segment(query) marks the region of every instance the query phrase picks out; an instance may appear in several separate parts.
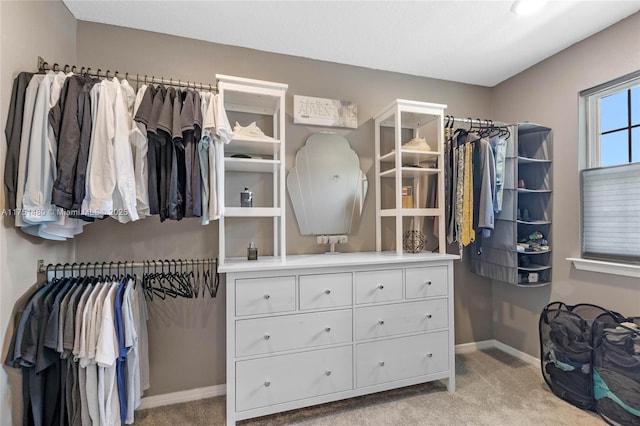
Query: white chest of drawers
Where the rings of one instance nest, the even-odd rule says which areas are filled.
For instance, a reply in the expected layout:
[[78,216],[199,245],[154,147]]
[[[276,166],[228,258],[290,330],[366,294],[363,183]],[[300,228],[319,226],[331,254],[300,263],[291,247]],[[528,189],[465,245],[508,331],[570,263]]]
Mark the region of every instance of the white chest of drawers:
[[438,254],[404,254],[372,252],[331,255],[311,255],[289,256],[285,260],[264,258],[252,262],[228,260],[218,271],[226,274],[227,320],[227,423],[231,425],[240,420],[440,379],[448,379],[448,391],[455,392],[453,289],[453,261],[458,256]]

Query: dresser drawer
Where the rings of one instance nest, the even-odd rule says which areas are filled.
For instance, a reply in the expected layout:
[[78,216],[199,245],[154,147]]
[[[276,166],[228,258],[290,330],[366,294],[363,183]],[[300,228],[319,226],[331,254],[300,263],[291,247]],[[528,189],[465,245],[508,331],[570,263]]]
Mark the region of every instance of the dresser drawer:
[[360,340],[415,332],[446,328],[448,324],[448,318],[447,299],[437,299],[380,306],[362,307],[356,308],[355,319],[355,330],[356,340]]
[[246,315],[285,312],[295,310],[295,276],[284,276],[282,277],[239,279],[235,280],[236,310],[236,315],[240,316]]
[[437,266],[435,267],[413,268],[406,269],[406,295],[407,299],[431,297],[432,296],[441,296],[448,294],[447,266]]
[[348,342],[352,341],[352,315],[351,310],[340,310],[338,311],[276,316],[272,317],[241,320],[236,321],[236,357],[269,353],[287,350]]
[[236,362],[236,411],[242,411],[316,396],[353,389],[352,346],[333,348],[245,361]]
[[333,274],[303,275],[299,276],[299,286],[300,310],[326,308],[352,305],[352,273],[335,273]]
[[358,344],[356,348],[356,384],[358,388],[445,371],[449,370],[449,358],[448,331],[441,331],[436,333],[390,339],[383,341]]
[[402,269],[394,269],[392,270],[385,270],[362,272],[355,272],[355,294],[357,304],[379,302],[398,300],[402,299]]

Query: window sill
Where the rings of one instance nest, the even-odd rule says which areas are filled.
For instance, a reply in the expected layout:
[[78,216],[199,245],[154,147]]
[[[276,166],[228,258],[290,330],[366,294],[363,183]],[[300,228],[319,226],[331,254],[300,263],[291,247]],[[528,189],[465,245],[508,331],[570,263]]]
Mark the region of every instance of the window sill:
[[626,264],[579,258],[567,258],[567,260],[571,261],[577,270],[581,270],[608,274],[624,276],[636,278],[640,278],[640,266],[636,265]]

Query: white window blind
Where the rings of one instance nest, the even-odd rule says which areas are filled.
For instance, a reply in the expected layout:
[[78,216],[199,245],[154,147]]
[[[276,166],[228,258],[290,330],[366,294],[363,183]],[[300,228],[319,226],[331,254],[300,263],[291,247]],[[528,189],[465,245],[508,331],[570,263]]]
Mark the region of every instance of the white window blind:
[[640,163],[630,163],[624,165],[583,170],[581,174],[582,228],[582,257],[586,258],[640,263]]

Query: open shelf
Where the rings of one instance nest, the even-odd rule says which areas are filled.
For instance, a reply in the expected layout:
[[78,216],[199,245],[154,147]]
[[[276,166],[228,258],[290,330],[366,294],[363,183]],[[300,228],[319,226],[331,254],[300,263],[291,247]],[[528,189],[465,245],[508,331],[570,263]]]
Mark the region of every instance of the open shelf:
[[[402,178],[412,178],[427,175],[439,173],[441,171],[438,169],[429,168],[411,167],[401,167],[402,174]],[[397,169],[393,168],[380,173],[380,178],[396,178],[396,170]]]
[[280,140],[276,140],[272,141],[268,140],[263,141],[259,140],[245,139],[241,137],[236,137],[234,136],[229,144],[225,147],[225,151],[229,153],[248,154],[273,155],[275,150],[279,149]]
[[518,269],[520,270],[532,272],[541,271],[546,270],[551,268],[551,266],[547,265],[530,264],[529,266],[525,267],[519,266]]
[[537,159],[526,157],[518,156],[518,163],[521,164],[550,164],[552,160],[542,159]]
[[[406,245],[403,240],[408,231],[419,231],[429,235],[439,235],[438,239],[430,239],[433,246],[424,248],[428,251],[435,250],[442,254],[446,253],[446,233],[444,227],[444,136],[444,127],[443,118],[446,105],[401,99],[397,99],[374,116],[375,134],[375,151],[374,162],[376,182],[376,251],[394,250],[398,254],[403,254]],[[408,145],[404,149],[402,145],[416,138],[424,138],[429,146],[429,150],[416,149],[416,146]],[[420,206],[420,208],[403,208],[403,206]],[[430,219],[439,217],[439,221]],[[433,226],[439,227],[436,231]]]
[[537,226],[548,225],[552,223],[549,221],[539,220],[525,221],[521,220],[517,220],[517,223],[523,225],[528,225]]
[[545,254],[551,252],[551,249],[546,249],[548,250],[532,251],[520,251],[516,250],[518,254],[529,255],[534,255]]
[[522,188],[518,188],[518,194],[534,194],[538,193],[539,194],[546,193],[550,193],[553,191],[549,190],[545,190],[539,189],[538,190]]
[[537,282],[535,283],[517,283],[516,285],[519,287],[525,287],[529,288],[540,287],[545,287],[550,285],[552,283],[550,282]]
[[[285,187],[285,99],[288,85],[280,83],[216,74],[219,95],[222,99],[225,111],[243,119],[260,121],[271,138],[263,139],[234,134],[229,144],[223,144],[224,154],[224,171],[229,172],[225,178],[225,185],[227,190],[247,187],[251,192],[262,186],[260,193],[265,197],[252,200],[255,207],[239,207],[238,201],[225,197],[228,204],[218,222],[219,265],[224,265],[226,259],[239,256],[246,252],[247,244],[257,238],[257,244],[263,248],[263,252],[272,252],[274,256],[282,259],[286,258],[285,207],[286,194]],[[243,154],[250,158],[234,157],[233,154]],[[260,115],[258,120],[250,115]],[[267,247],[271,241],[273,249]],[[265,190],[270,183],[272,188]]]
[[401,209],[381,209],[379,214],[383,217],[393,217],[397,216],[410,217],[434,217],[439,215],[443,213],[441,209],[435,208],[405,208]]
[[225,216],[228,217],[280,217],[282,214],[282,209],[275,207],[225,207]]
[[[405,164],[407,163],[414,164],[418,164],[422,162],[434,162],[442,155],[438,152],[432,151],[415,150],[401,149],[401,162]],[[380,163],[394,163],[396,159],[396,151],[394,150],[380,157]]]
[[252,172],[260,172],[267,173],[274,172],[274,167],[279,167],[280,161],[278,160],[252,159],[225,157],[225,171]]

